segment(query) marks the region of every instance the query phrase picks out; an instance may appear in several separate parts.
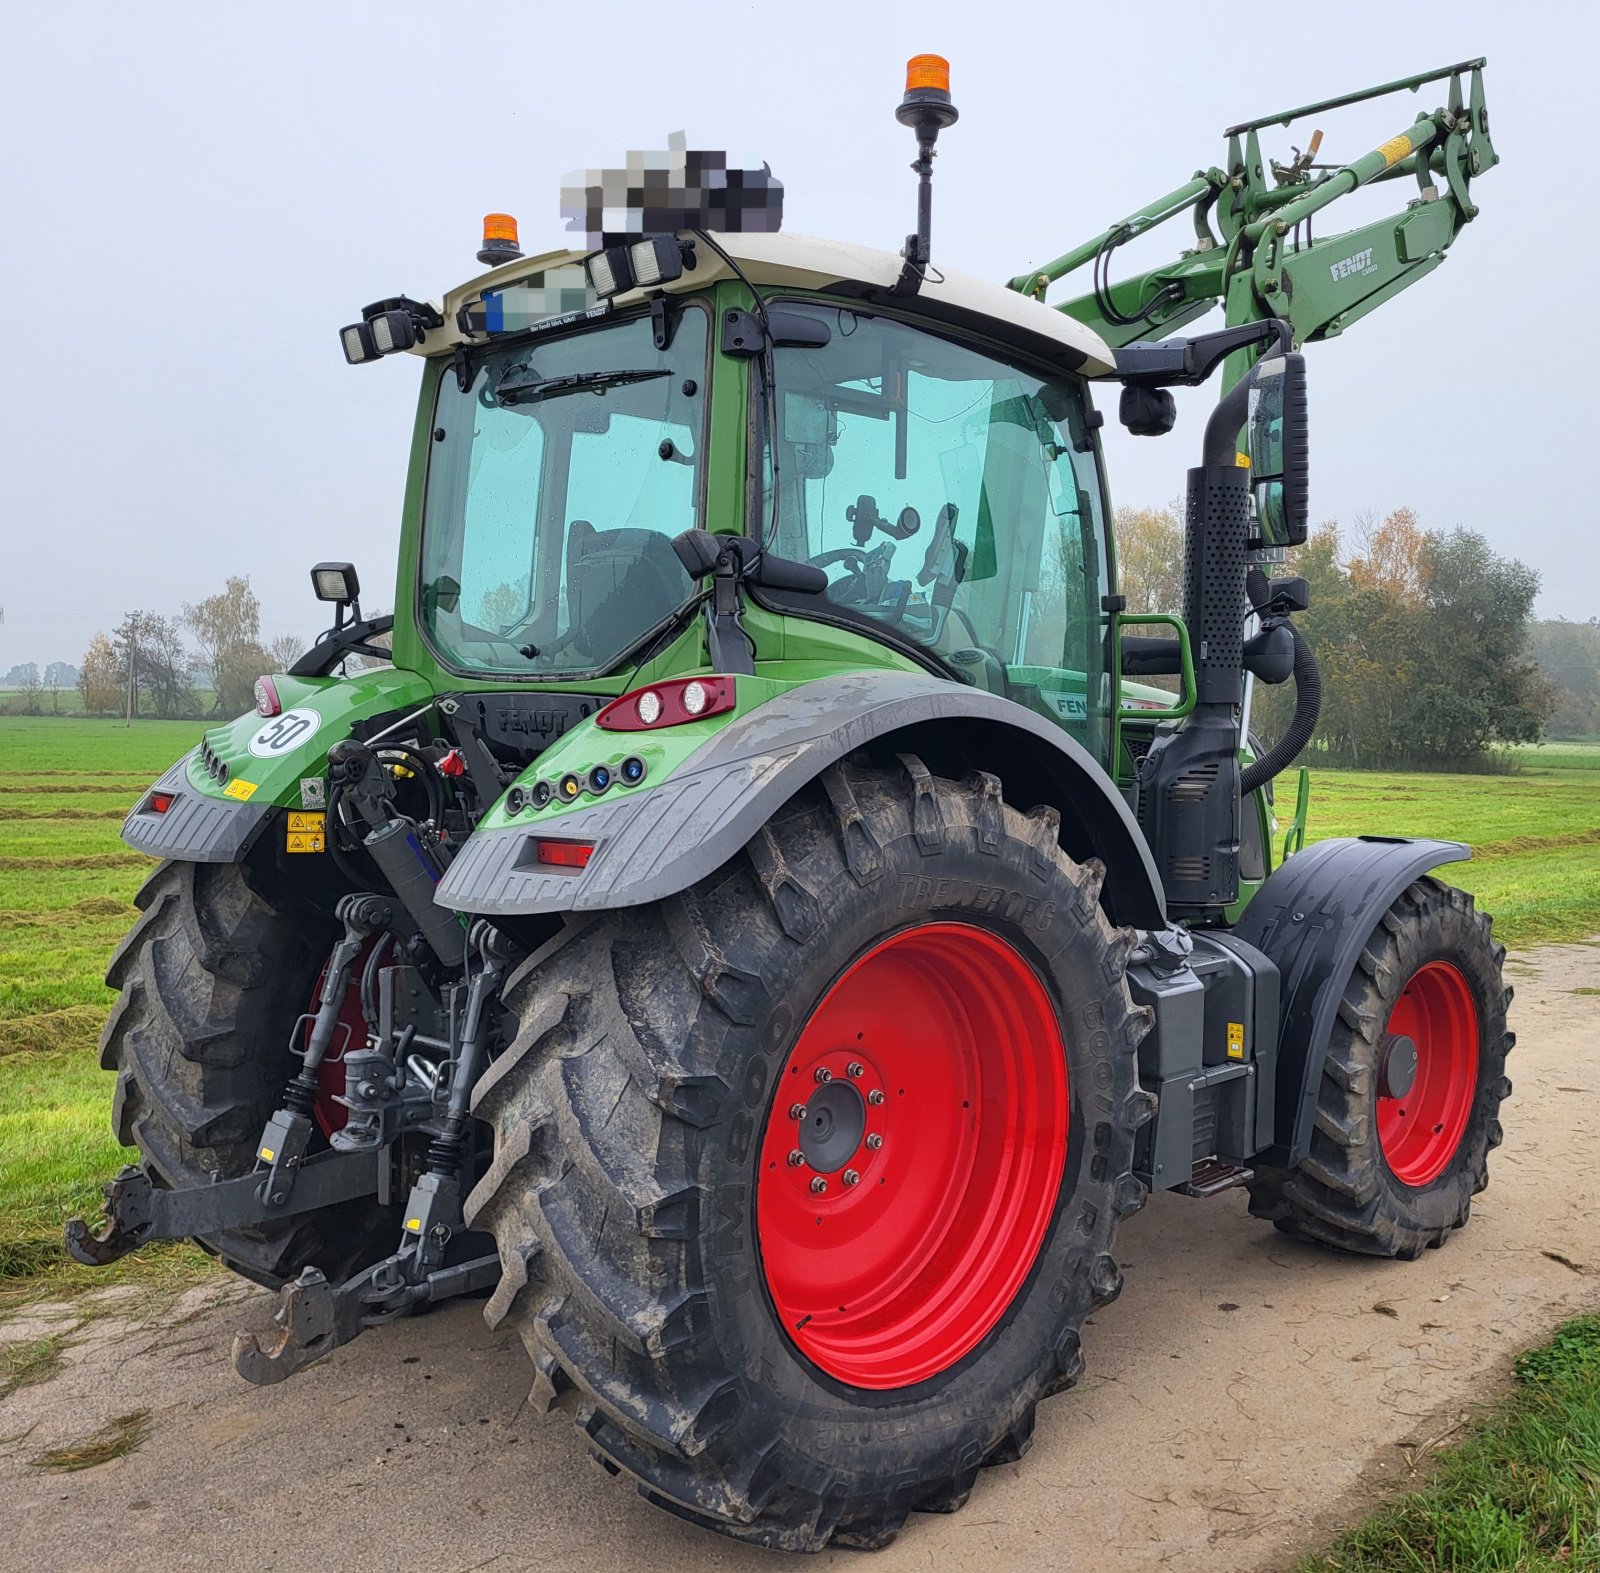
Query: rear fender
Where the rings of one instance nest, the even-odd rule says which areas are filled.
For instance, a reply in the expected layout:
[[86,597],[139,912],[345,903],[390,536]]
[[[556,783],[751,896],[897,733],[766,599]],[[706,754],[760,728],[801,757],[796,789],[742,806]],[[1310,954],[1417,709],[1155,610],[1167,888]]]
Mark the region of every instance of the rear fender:
[[[340,678],[275,677],[282,710],[270,719],[253,712],[206,730],[203,744],[169,768],[137,802],[123,824],[122,839],[132,848],[155,856],[194,862],[234,862],[242,859],[270,820],[275,807],[315,809],[323,804],[328,750],[364,719],[423,706],[434,696],[431,686],[419,674],[383,667]],[[161,813],[154,806],[162,799],[171,799]],[[302,782],[317,784],[308,794]]]
[[1260,1162],[1285,1169],[1307,1157],[1323,1065],[1343,990],[1369,937],[1395,899],[1418,877],[1443,864],[1471,858],[1468,846],[1452,841],[1370,837],[1321,840],[1288,859],[1262,885],[1232,933],[1266,953],[1280,970],[1282,989],[1275,1104],[1270,1130],[1274,1140],[1259,1153]]
[[[1108,868],[1102,899],[1113,922],[1155,928],[1165,923],[1163,892],[1148,848],[1122,796],[1097,762],[1063,730],[1021,706],[931,675],[874,671],[842,674],[809,682],[778,695],[719,730],[658,785],[648,786],[555,819],[538,829],[521,826],[479,829],[454,859],[435,898],[455,910],[499,917],[600,910],[648,904],[687,889],[725,863],[793,796],[834,762],[870,745],[878,755],[916,751],[935,771],[989,770],[1002,780],[1008,797],[1021,806],[1047,803],[1060,811],[1062,846],[1077,860],[1098,856]],[[536,841],[549,837],[593,843],[594,852],[584,869],[555,869],[538,863]]]

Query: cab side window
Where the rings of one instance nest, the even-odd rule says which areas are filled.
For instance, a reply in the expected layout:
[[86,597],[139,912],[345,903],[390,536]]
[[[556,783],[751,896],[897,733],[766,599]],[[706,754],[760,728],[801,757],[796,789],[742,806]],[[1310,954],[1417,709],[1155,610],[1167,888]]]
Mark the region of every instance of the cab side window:
[[824,567],[830,577],[829,601],[848,618],[877,623],[930,649],[961,679],[1028,705],[1067,729],[1104,760],[1109,732],[1101,600],[1106,580],[1103,501],[1081,386],[1068,378],[1053,379],[897,321],[812,302],[783,308],[812,317],[827,329],[826,345],[776,351],[779,484],[774,551]]

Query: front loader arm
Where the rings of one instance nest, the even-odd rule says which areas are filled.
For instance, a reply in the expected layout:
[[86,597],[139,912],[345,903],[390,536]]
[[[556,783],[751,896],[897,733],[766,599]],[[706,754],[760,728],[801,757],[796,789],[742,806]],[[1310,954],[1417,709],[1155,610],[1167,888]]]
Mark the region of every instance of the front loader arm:
[[[1036,271],[1011,279],[1011,287],[1041,300],[1050,285],[1092,263],[1093,289],[1056,307],[1099,332],[1114,347],[1161,338],[1221,303],[1229,326],[1276,317],[1289,321],[1299,345],[1334,336],[1437,267],[1458,234],[1477,214],[1470,182],[1498,161],[1489,134],[1482,75],[1485,61],[1479,59],[1229,127],[1227,168],[1199,171],[1191,181]],[[1258,132],[1308,115],[1446,79],[1447,103],[1349,164],[1335,168],[1313,163],[1322,133],[1287,164],[1271,163],[1268,185]],[[1331,237],[1315,235],[1315,221],[1324,208],[1365,185],[1413,176],[1419,191],[1401,213]],[[1193,211],[1197,243],[1175,261],[1112,284],[1108,275],[1113,254],[1123,243],[1186,211]],[[1225,380],[1230,385],[1249,363],[1242,353],[1230,361]],[[1471,88],[1463,95],[1462,76],[1469,71]]]

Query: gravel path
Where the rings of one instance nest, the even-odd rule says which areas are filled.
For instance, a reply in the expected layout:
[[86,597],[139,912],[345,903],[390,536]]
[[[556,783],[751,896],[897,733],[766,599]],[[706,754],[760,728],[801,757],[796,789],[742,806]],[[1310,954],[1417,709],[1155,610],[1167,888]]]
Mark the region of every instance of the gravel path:
[[[1036,1444],[1024,1461],[988,1472],[965,1510],[954,1517],[915,1517],[895,1545],[874,1558],[826,1553],[809,1566],[889,1573],[909,1568],[1239,1570],[1278,1568],[1358,1513],[1377,1488],[1410,1478],[1411,1460],[1456,1431],[1468,1405],[1503,1382],[1511,1356],[1564,1317],[1600,1303],[1600,995],[1600,945],[1546,947],[1512,957],[1515,1092],[1504,1113],[1507,1136],[1468,1229],[1414,1265],[1342,1258],[1290,1242],[1248,1217],[1239,1191],[1204,1202],[1163,1195],[1126,1223],[1120,1241],[1128,1288],[1085,1333],[1088,1374],[1079,1389],[1042,1407]],[[265,1325],[270,1301],[232,1281],[197,1291],[156,1326],[106,1316],[84,1329],[57,1378],[0,1400],[1,1568],[36,1570],[390,1570],[648,1569],[777,1568],[778,1560],[695,1531],[652,1509],[588,1461],[570,1425],[524,1408],[530,1368],[519,1345],[486,1331],[475,1304],[461,1304],[369,1336],[279,1388],[254,1390],[234,1377],[227,1354],[235,1327]],[[134,1454],[74,1475],[46,1474],[28,1460],[139,1408],[149,1411],[149,1436]],[[34,1336],[72,1321],[65,1307],[0,1325],[0,1340]]]

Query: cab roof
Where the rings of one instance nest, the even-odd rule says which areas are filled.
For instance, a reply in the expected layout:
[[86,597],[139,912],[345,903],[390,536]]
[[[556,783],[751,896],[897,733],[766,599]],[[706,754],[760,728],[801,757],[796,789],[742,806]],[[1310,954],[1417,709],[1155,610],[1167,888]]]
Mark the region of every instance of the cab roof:
[[[1115,354],[1098,334],[1064,313],[1002,285],[932,266],[917,296],[896,298],[888,293],[902,271],[901,257],[881,250],[790,233],[719,233],[712,237],[757,286],[823,291],[870,304],[890,304],[936,323],[979,331],[1091,378],[1115,372]],[[451,348],[465,338],[457,326],[459,308],[480,298],[486,290],[496,291],[553,268],[579,266],[589,253],[562,249],[504,264],[451,290],[443,300],[444,333],[428,335],[427,354]],[[734,275],[729,265],[703,242],[697,243],[695,269],[663,287],[670,293],[693,291]],[[614,297],[623,306],[642,300],[647,292],[635,289]]]

